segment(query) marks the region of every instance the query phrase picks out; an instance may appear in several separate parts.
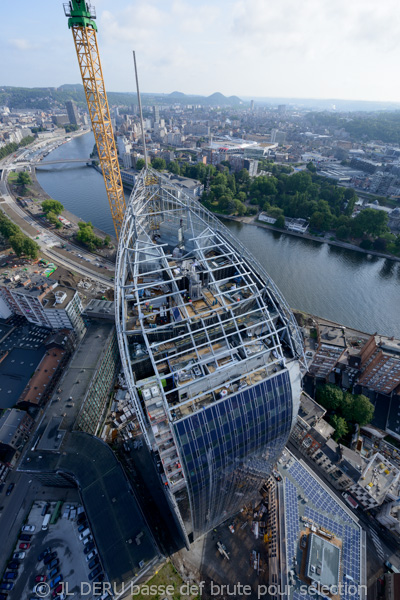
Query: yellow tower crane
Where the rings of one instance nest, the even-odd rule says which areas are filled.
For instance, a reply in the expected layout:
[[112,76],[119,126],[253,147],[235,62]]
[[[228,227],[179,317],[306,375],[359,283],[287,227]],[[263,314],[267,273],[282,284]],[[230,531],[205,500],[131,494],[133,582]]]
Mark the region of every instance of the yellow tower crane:
[[72,0],[64,4],[64,12],[69,19],[68,26],[72,31],[84,88],[92,126],[104,179],[117,239],[118,239],[122,224],[125,210],[125,201],[115,142],[112,129],[111,120],[96,37],[97,27],[94,21],[96,17],[94,8],[88,3],[83,0]]

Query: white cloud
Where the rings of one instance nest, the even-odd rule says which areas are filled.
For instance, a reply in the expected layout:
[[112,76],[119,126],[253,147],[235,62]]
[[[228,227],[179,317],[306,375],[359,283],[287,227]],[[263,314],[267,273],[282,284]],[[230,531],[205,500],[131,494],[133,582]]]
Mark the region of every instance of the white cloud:
[[10,45],[17,49],[22,51],[26,51],[31,50],[38,47],[37,44],[32,44],[29,40],[22,38],[17,38],[9,40]]
[[[108,90],[134,91],[132,49],[136,52],[142,91],[167,93],[176,89],[188,93],[209,94],[217,90],[228,95],[352,98],[400,100],[400,81],[396,78],[400,40],[400,13],[397,0],[315,0],[177,0],[116,0],[111,4],[105,0],[96,0],[99,47]],[[29,39],[36,13],[32,7],[27,13],[8,8],[7,19],[0,23],[0,34],[8,51],[7,72],[17,85],[50,85],[77,80],[78,71],[71,40],[60,8],[50,5],[49,24],[40,20],[41,32],[51,31],[56,40]]]

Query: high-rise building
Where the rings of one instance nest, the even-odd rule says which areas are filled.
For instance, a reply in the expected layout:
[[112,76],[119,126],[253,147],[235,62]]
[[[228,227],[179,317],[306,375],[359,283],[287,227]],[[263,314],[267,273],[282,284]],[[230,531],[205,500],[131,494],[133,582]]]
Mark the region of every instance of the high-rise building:
[[160,119],[159,106],[153,106],[153,115],[154,121],[155,123],[159,123]]
[[254,109],[254,100],[251,100],[250,105],[250,109],[253,113]]
[[131,197],[120,239],[116,277],[116,321],[120,353],[128,387],[147,446],[158,461],[166,494],[187,544],[228,519],[256,497],[263,481],[267,478],[285,445],[297,415],[301,389],[301,364],[305,365],[301,337],[294,318],[284,299],[264,269],[221,222],[181,189],[173,186],[168,178],[150,168],[139,176]]
[[79,116],[75,101],[69,100],[65,103],[70,124],[77,125],[79,125]]

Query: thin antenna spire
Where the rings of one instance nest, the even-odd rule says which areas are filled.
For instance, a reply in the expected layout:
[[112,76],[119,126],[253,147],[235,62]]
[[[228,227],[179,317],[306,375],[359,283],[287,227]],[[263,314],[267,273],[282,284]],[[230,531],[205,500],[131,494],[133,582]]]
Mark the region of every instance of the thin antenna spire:
[[141,97],[140,95],[138,78],[136,60],[135,51],[133,51],[133,56],[135,72],[136,83],[138,102],[139,111],[141,127],[142,137],[142,142],[144,150],[144,154],[145,166],[147,169],[147,152],[145,140],[145,136],[143,120],[141,101]]

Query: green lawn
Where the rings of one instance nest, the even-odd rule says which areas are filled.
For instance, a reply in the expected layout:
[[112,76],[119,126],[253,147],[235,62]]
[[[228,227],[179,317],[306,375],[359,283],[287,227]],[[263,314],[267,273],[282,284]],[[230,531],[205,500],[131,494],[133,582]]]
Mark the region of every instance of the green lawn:
[[[148,582],[140,587],[140,592],[134,587],[132,598],[135,600],[162,600],[167,597],[170,600],[198,600],[200,597],[196,588],[195,584],[184,582],[173,566],[171,562],[167,562]],[[190,592],[194,592],[192,595]]]
[[8,181],[12,183],[13,183],[17,180],[18,176],[18,173],[14,172],[9,172],[8,177]]

